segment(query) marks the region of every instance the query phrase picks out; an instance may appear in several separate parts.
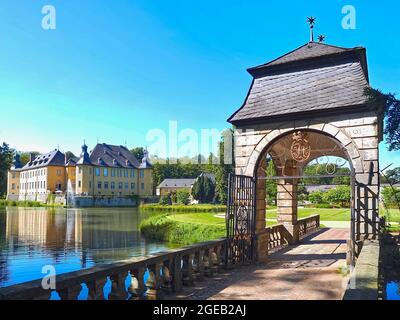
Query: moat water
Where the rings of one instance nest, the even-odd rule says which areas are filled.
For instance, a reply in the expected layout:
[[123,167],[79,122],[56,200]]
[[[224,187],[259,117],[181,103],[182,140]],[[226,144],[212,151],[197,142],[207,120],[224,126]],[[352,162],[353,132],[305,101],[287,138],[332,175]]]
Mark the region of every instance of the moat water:
[[145,240],[141,235],[139,229],[140,221],[146,217],[146,213],[142,213],[136,208],[98,208],[84,209],[42,208],[26,208],[9,207],[0,209],[0,287],[7,286],[41,278],[45,275],[42,268],[47,265],[54,266],[57,274],[88,268],[98,264],[111,263],[116,261],[149,254],[168,249],[172,245]]

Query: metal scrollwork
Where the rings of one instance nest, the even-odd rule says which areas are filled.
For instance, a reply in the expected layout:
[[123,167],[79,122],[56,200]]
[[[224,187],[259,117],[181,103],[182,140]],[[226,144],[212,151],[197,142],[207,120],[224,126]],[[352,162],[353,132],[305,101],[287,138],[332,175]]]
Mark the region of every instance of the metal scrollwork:
[[311,152],[311,148],[309,142],[307,138],[307,134],[303,132],[299,131],[294,133],[293,134],[293,140],[290,151],[293,159],[299,162],[304,162],[309,159]]

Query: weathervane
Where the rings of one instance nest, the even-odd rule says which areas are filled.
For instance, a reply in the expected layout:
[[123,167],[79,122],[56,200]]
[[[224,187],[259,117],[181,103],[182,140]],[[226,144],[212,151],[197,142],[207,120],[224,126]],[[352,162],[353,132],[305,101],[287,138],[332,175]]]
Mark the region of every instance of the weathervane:
[[323,35],[319,35],[318,37],[318,41],[321,43],[324,42],[326,37]]
[[314,26],[316,18],[315,18],[311,16],[307,18],[307,22],[309,23],[310,27],[310,42],[314,42]]

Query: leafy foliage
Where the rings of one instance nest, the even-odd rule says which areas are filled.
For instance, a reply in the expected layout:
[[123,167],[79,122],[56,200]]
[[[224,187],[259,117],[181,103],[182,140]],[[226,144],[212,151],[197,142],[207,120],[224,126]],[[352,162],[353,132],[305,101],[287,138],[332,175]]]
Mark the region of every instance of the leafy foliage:
[[178,204],[184,205],[188,205],[190,202],[190,193],[186,190],[178,190],[176,194],[176,199]]
[[351,190],[350,186],[338,186],[337,188],[328,190],[328,191],[323,193],[323,202],[328,203],[339,204],[343,207],[348,207],[350,202],[351,194]]
[[397,199],[399,199],[400,201],[400,188],[398,188],[384,187],[382,193],[383,199],[385,203],[386,206],[395,207],[399,205]]
[[171,205],[172,203],[171,196],[169,193],[168,195],[164,195],[160,197],[159,204],[162,205]]
[[379,106],[383,108],[384,112],[385,120],[385,126],[384,131],[386,142],[388,146],[389,151],[400,150],[400,101],[396,99],[395,94],[391,93],[385,94],[381,91],[376,89],[370,88],[366,88],[365,93],[368,99],[368,104],[375,106]]
[[10,168],[12,164],[13,159],[14,151],[13,149],[10,149],[9,145],[4,142],[3,143],[0,147],[0,196],[4,196],[7,191],[7,173]]
[[215,193],[215,187],[211,179],[206,176],[202,175],[196,181],[193,186],[192,190],[192,194],[193,198],[197,200],[201,203],[209,203],[213,201]]
[[130,150],[130,151],[135,157],[139,162],[141,162],[144,156],[144,151],[146,150],[142,147],[137,147]]

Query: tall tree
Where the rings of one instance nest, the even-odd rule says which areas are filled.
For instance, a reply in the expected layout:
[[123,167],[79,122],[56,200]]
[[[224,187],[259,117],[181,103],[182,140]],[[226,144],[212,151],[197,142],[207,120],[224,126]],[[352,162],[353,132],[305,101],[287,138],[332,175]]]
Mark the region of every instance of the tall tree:
[[135,157],[139,162],[141,162],[143,158],[145,149],[142,147],[136,147],[130,150],[130,151]]
[[4,196],[7,190],[7,173],[10,168],[12,164],[14,152],[14,150],[10,149],[8,143],[7,145],[4,141],[3,143],[0,147],[0,197]]
[[393,151],[400,150],[400,101],[396,99],[395,94],[391,93],[385,94],[381,91],[376,89],[370,88],[366,88],[365,93],[368,99],[368,103],[372,105],[376,105],[381,106],[384,110],[385,122],[385,126],[384,131],[386,142],[388,146],[389,151]]

